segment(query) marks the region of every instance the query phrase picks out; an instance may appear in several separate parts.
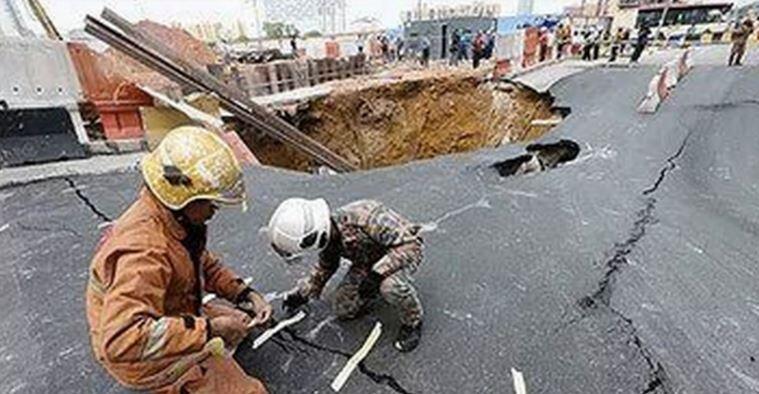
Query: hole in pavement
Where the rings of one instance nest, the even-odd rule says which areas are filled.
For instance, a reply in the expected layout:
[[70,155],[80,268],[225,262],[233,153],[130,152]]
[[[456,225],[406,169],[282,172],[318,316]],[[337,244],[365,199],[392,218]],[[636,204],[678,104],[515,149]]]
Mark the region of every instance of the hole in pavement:
[[[345,81],[328,96],[302,100],[273,108],[282,118],[360,168],[367,169],[397,165],[449,154],[466,152],[508,144],[534,141],[549,132],[562,121],[569,109],[553,107],[554,98],[548,94],[542,94],[522,85],[501,81],[490,81],[476,76],[449,73],[373,84],[363,80]],[[240,132],[242,138],[261,162],[273,166],[313,172],[320,166],[297,151],[250,128]]]
[[491,166],[503,177],[529,174],[529,173],[545,171],[575,160],[579,154],[581,149],[579,144],[571,140],[563,139],[554,143],[538,143],[529,145],[525,148],[526,153],[522,155],[495,163]]

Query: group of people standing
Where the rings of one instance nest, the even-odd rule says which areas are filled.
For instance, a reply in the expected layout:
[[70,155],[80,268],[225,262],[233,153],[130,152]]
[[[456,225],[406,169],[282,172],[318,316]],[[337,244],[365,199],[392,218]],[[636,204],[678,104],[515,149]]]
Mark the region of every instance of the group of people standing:
[[461,61],[472,60],[473,68],[478,69],[482,60],[492,58],[495,48],[496,37],[494,31],[485,32],[480,30],[476,35],[469,30],[462,31],[458,29],[451,34],[449,44],[449,64],[452,66],[458,66]]

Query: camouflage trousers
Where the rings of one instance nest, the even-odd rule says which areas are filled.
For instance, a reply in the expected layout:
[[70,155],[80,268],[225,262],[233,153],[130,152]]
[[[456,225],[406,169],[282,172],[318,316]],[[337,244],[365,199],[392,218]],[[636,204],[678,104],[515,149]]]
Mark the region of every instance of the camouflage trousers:
[[[385,301],[394,306],[400,312],[400,320],[403,325],[416,326],[421,322],[423,315],[423,310],[414,282],[413,276],[421,260],[422,256],[420,251],[417,261],[407,265],[383,280],[380,285],[379,293]],[[359,287],[368,275],[369,271],[366,269],[351,267],[341,283],[335,292],[334,307],[337,317],[344,320],[353,319],[363,312],[369,302],[375,299],[376,295],[365,298],[359,294]]]

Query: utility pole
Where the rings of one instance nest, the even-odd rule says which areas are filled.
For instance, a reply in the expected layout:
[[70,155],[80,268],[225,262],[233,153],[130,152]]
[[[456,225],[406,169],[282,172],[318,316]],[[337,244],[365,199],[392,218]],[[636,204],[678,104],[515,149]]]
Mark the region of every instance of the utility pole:
[[[665,20],[669,11],[670,8],[673,2],[673,0],[668,0],[663,11],[659,24],[656,35],[657,36],[660,34],[664,26]],[[654,37],[654,40],[656,40],[656,37]],[[665,44],[666,46],[666,41]]]

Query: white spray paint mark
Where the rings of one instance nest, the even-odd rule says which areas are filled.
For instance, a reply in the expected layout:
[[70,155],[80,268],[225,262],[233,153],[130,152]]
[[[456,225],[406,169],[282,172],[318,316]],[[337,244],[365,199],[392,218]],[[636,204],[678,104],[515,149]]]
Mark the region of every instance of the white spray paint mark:
[[534,193],[517,190],[504,190],[505,193],[515,196],[519,196],[533,198],[539,198],[538,194]]
[[421,225],[421,232],[424,233],[437,231],[442,223],[458,216],[470,210],[479,208],[488,209],[492,208],[488,200],[488,196],[486,195],[479,199],[478,201],[448,212],[444,214],[432,222],[425,223]]
[[749,301],[748,303],[751,308],[752,312],[753,313],[758,316],[759,316],[759,304],[752,302]]
[[485,326],[484,322],[480,320],[475,317],[470,313],[466,313],[466,314],[454,311],[447,310],[443,310],[443,314],[455,320],[463,322],[471,322],[479,326]]
[[10,226],[10,224],[6,224],[1,227],[0,228],[0,233],[1,233],[7,230]]
[[326,326],[331,324],[337,318],[334,316],[330,316],[317,324],[314,329],[313,329],[306,334],[306,338],[310,340],[315,340],[320,331]]
[[68,348],[58,353],[59,358],[60,357],[64,357],[72,353],[76,350],[77,350],[78,346],[75,346]]
[[9,198],[13,196],[16,193],[12,192],[9,192],[5,193],[0,193],[0,202],[4,201]]
[[733,367],[730,367],[731,372],[735,375],[754,392],[759,392],[759,380],[745,374],[738,370]]
[[704,250],[689,242],[686,242],[689,247],[694,251],[699,254],[704,254]]
[[511,368],[511,372],[513,380],[514,388],[516,394],[527,394],[526,386],[523,374],[519,371],[514,368]]
[[294,356],[290,356],[282,366],[281,369],[284,373],[288,373],[290,368],[290,366],[294,359]]
[[597,150],[588,145],[586,151],[587,153],[579,157],[570,163],[565,164],[568,165],[576,165],[583,162],[591,160],[596,159],[608,160],[613,159],[617,156],[617,152],[612,149],[610,145],[607,145]]

